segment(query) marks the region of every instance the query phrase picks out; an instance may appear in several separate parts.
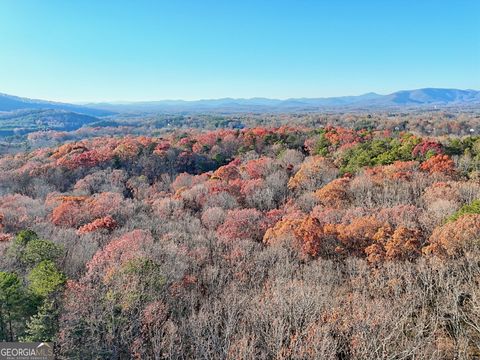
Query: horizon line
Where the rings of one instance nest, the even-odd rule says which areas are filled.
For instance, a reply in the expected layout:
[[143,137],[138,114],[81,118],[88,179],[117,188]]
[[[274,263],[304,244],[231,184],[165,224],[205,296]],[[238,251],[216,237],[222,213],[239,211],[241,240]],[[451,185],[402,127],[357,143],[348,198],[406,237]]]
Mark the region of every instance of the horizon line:
[[53,100],[48,99],[43,99],[39,97],[31,97],[9,94],[4,92],[0,92],[0,95],[13,97],[35,101],[42,101],[56,103],[69,104],[81,106],[99,104],[108,104],[121,105],[139,103],[164,102],[168,101],[189,102],[224,100],[230,99],[231,100],[253,100],[258,99],[283,101],[307,99],[325,99],[347,97],[357,97],[371,94],[374,95],[385,96],[404,91],[410,91],[432,89],[470,91],[480,91],[476,89],[470,88],[465,89],[450,87],[420,87],[422,88],[402,89],[386,93],[380,93],[373,91],[364,92],[359,94],[351,95],[325,96],[318,96],[284,97],[286,98],[278,97],[257,96],[249,97],[233,97],[229,96],[206,98],[186,99],[178,98],[167,98],[151,100],[107,100],[85,101]]

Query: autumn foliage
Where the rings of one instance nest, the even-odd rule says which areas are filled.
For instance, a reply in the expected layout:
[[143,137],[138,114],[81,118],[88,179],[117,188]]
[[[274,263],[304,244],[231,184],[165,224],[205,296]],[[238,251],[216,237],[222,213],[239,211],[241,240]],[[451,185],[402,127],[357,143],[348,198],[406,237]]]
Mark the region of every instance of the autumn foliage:
[[349,191],[349,186],[350,178],[340,178],[332,181],[315,192],[315,195],[323,206],[333,208],[339,208],[344,207],[348,205],[350,196]]
[[430,244],[423,249],[424,253],[429,254],[434,254],[453,257],[459,256],[470,249],[478,248],[480,237],[480,215],[476,214],[467,214],[453,221],[439,227],[434,230],[430,238]]
[[421,165],[421,169],[430,173],[431,174],[436,174],[436,173],[448,175],[453,175],[455,172],[455,166],[453,160],[447,155],[435,155],[430,158]]
[[[26,339],[32,332],[52,329],[46,340],[57,341],[62,358],[268,359],[473,358],[479,353],[478,287],[480,226],[479,137],[423,137],[385,126],[375,128],[376,115],[341,114],[341,122],[355,121],[356,129],[331,125],[308,127],[301,126],[222,128],[210,131],[179,128],[158,131],[155,136],[98,136],[0,157],[0,342],[9,321],[13,324],[8,340]],[[47,274],[60,284],[31,309],[20,306],[21,302],[2,298],[4,292],[15,293],[23,302],[39,284],[48,283]],[[167,121],[195,121],[197,115],[183,115]],[[271,114],[264,117],[283,124],[285,115]],[[306,114],[312,124],[322,123],[321,116]],[[388,119],[401,128],[402,114]],[[119,125],[116,135],[129,130]],[[31,138],[40,142],[39,133]]]
[[78,230],[78,234],[83,234],[96,231],[103,229],[110,231],[114,230],[117,226],[117,222],[110,216],[104,216],[106,217],[99,218],[85,225],[81,226]]
[[264,215],[259,211],[255,209],[242,209],[240,210],[231,210],[227,212],[225,222],[216,230],[219,236],[229,240],[242,239],[246,239],[261,240],[266,229],[266,225]]

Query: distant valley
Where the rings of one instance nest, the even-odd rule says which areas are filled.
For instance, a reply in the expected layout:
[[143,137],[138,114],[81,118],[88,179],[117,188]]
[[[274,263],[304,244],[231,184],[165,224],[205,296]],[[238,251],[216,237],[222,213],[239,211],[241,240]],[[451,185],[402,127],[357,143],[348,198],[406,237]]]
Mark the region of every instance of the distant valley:
[[[423,89],[399,91],[386,95],[370,93],[364,95],[322,98],[295,98],[283,100],[264,98],[237,99],[229,98],[190,101],[178,100],[168,100],[141,102],[71,104],[25,98],[0,93],[0,137],[16,135],[21,136],[35,131],[44,130],[71,131],[86,125],[105,126],[117,126],[116,119],[136,121],[142,116],[169,115],[210,114],[217,116],[222,114],[301,113],[329,111],[334,112],[394,110],[401,111],[412,110],[431,110],[449,107],[459,109],[476,108],[480,107],[480,91],[472,90],[427,88]],[[171,123],[165,119],[165,124]]]

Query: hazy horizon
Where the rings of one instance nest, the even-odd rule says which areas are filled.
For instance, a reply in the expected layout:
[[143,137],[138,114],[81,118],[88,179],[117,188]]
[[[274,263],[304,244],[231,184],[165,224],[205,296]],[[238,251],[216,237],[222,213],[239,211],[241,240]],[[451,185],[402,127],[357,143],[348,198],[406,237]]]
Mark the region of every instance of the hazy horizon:
[[[182,98],[166,98],[132,101],[127,99],[117,100],[103,100],[91,102],[89,101],[76,101],[71,103],[81,105],[89,104],[102,103],[120,104],[125,103],[125,104],[139,102],[183,101],[187,102],[204,101],[212,100],[231,99],[236,100],[240,99],[244,100],[261,99],[278,100],[283,101],[293,99],[307,99],[326,98],[349,97],[363,96],[364,95],[371,94],[382,95],[382,96],[401,91],[416,90],[416,89],[399,89],[387,92],[369,91],[353,94],[343,94],[320,96],[304,96],[296,97],[292,96],[288,97],[254,96],[248,97],[223,96],[212,98],[192,98],[188,99]],[[471,90],[474,91],[480,91],[475,88],[441,87],[435,87],[435,89],[453,89],[467,91]],[[430,86],[426,86],[426,87],[418,88],[419,91],[421,89],[434,88]]]
[[383,96],[389,95],[393,93],[404,91],[413,91],[425,89],[448,89],[466,91],[480,91],[480,90],[471,88],[467,89],[439,87],[441,88],[425,87],[424,88],[412,89],[399,89],[392,92],[384,93],[374,92],[376,91],[370,91],[358,94],[345,94],[333,96],[323,96],[301,97],[291,97],[279,98],[259,96],[247,97],[238,97],[224,96],[216,98],[195,98],[191,99],[173,98],[168,98],[145,100],[140,100],[132,101],[124,99],[122,100],[109,100],[87,101],[65,101],[48,99],[37,97],[31,97],[23,96],[20,94],[11,94],[0,90],[0,95],[11,96],[33,100],[66,103],[77,105],[100,104],[104,103],[107,104],[118,104],[116,105],[139,103],[178,101],[179,102],[189,102],[210,101],[227,99],[238,100],[249,100],[260,99],[284,101],[296,99],[323,99],[347,97],[358,97],[371,94]]

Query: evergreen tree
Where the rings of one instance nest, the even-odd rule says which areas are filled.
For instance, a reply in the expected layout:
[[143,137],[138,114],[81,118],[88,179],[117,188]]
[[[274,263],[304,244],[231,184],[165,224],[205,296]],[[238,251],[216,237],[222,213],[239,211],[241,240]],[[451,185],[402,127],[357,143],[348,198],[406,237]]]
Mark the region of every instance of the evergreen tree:
[[46,299],[40,307],[37,313],[31,317],[26,326],[26,335],[22,339],[23,341],[44,342],[53,341],[58,330],[58,325],[59,311],[57,303],[54,299]]

